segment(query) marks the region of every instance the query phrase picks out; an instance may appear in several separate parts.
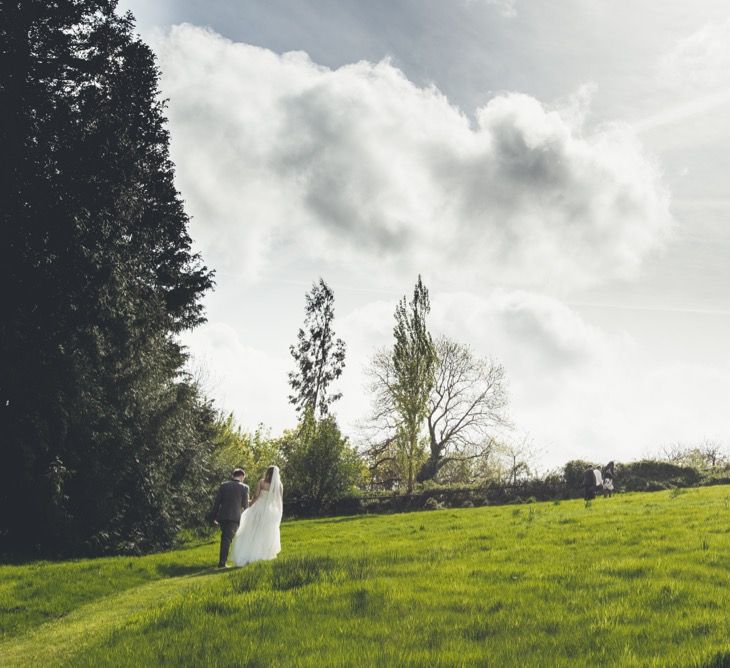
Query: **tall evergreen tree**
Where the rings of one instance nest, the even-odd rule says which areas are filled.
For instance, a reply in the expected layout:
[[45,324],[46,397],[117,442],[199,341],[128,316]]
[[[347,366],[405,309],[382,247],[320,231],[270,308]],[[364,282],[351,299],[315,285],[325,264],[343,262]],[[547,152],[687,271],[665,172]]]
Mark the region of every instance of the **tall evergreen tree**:
[[297,365],[297,371],[289,373],[289,383],[294,393],[288,398],[302,418],[309,410],[313,416],[325,417],[328,413],[330,405],[341,397],[340,393],[328,395],[329,384],[340,377],[345,365],[346,345],[341,339],[336,338],[332,326],[334,318],[334,294],[321,277],[306,296],[305,319],[304,328],[299,330],[296,345],[291,345],[290,351]]
[[81,551],[136,550],[165,545],[201,503],[215,416],[192,382],[181,372],[186,356],[175,335],[203,321],[200,298],[212,285],[212,276],[191,249],[187,217],[174,184],[156,65],[151,50],[133,34],[133,18],[116,14],[116,0],[1,1],[0,6],[0,140],[6,154],[0,166],[2,184],[0,274],[3,290],[0,329],[0,430],[2,445],[0,472],[0,536],[14,546]]

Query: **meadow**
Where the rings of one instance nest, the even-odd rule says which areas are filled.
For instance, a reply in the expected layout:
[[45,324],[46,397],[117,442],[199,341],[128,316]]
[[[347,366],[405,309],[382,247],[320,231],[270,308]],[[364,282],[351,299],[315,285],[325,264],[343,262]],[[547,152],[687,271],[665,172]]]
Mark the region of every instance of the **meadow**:
[[594,501],[590,508],[576,501],[285,522],[282,526],[283,552],[277,560],[224,571],[213,570],[218,545],[211,541],[187,549],[135,558],[119,557],[0,566],[0,666],[138,666],[142,665],[225,666],[679,666],[730,667],[730,487],[622,495]]

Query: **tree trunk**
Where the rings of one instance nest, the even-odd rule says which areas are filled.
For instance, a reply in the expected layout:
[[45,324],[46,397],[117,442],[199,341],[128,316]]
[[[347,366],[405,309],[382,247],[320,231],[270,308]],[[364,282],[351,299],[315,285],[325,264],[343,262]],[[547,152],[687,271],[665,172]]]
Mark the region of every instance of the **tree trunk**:
[[415,479],[419,482],[423,482],[434,479],[441,467],[441,459],[440,454],[434,454],[432,451],[427,460],[421,467]]
[[433,430],[429,427],[430,435],[430,453],[427,461],[423,464],[418,473],[416,478],[418,482],[423,482],[427,480],[433,480],[442,466],[443,454],[443,445],[436,441]]

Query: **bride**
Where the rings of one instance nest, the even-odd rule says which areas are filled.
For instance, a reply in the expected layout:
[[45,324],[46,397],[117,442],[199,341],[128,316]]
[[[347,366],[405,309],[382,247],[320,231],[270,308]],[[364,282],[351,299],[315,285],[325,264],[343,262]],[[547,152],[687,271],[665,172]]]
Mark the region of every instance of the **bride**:
[[265,475],[257,484],[254,501],[242,514],[239,527],[234,537],[232,549],[232,559],[238,567],[259,560],[274,559],[281,550],[279,529],[283,511],[283,487],[280,480],[280,474],[278,466],[269,466]]

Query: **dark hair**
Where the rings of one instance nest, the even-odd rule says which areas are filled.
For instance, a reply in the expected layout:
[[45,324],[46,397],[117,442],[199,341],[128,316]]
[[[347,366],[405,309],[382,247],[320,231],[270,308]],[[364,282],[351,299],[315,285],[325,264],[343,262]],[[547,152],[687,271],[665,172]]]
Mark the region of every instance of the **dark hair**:
[[236,468],[233,472],[232,476],[233,478],[240,477],[244,477],[245,479],[245,472],[244,470],[240,468]]
[[273,475],[275,468],[275,466],[271,465],[273,466],[269,466],[266,472],[265,476],[265,480],[268,484],[272,481]]

